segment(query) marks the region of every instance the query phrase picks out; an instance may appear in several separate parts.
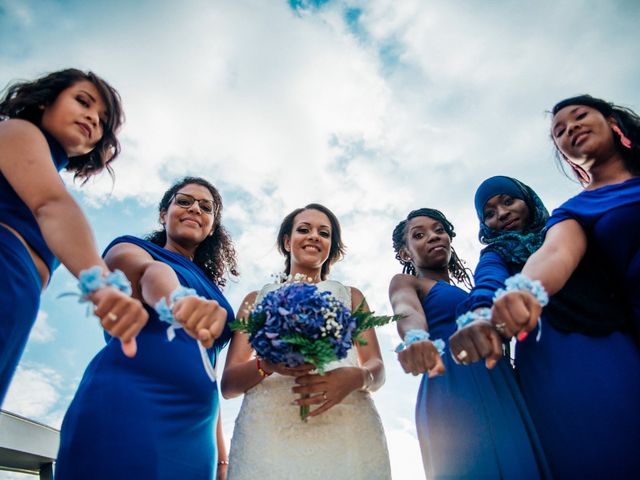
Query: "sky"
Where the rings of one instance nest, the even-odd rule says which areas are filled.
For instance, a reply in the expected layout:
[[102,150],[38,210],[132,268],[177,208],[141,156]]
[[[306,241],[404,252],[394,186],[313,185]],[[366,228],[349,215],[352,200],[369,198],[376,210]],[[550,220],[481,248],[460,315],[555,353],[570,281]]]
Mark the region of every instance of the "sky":
[[[99,73],[121,92],[127,119],[121,134],[122,154],[114,164],[115,184],[105,175],[80,187],[66,174],[65,181],[89,218],[101,249],[120,234],[143,235],[158,227],[156,205],[167,186],[185,174],[204,176],[218,187],[224,200],[223,222],[232,235],[238,252],[241,277],[228,283],[225,293],[235,307],[247,292],[261,288],[284,264],[275,247],[277,228],[287,212],[311,202],[322,202],[339,216],[348,250],[345,259],[332,269],[332,278],[361,289],[376,313],[390,313],[387,290],[391,276],[401,271],[391,246],[391,231],[411,210],[425,206],[442,210],[456,226],[455,249],[472,269],[480,252],[472,195],[483,179],[496,174],[515,176],[536,190],[550,210],[581,189],[557,167],[549,134],[549,108],[563,98],[586,92],[640,110],[640,52],[636,39],[640,16],[640,3],[633,1],[561,0],[519,1],[329,0],[249,0],[124,1],[0,0],[0,86],[71,66]],[[60,267],[43,297],[40,314],[3,408],[58,427],[88,362],[104,343],[98,325],[75,300],[57,295],[76,289],[74,280],[65,269]],[[414,408],[419,379],[403,373],[392,350],[399,341],[393,326],[378,330],[388,381],[374,397],[385,426],[394,479],[421,478],[423,472],[415,431]],[[240,399],[221,402],[224,429],[229,442]]]

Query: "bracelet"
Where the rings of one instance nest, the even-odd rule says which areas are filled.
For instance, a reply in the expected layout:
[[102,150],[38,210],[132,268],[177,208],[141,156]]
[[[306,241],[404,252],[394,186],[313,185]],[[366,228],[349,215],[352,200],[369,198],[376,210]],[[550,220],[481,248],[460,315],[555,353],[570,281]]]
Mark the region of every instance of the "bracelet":
[[262,365],[260,357],[256,356],[256,362],[257,370],[261,377],[261,378],[265,378],[271,375],[274,372],[268,372],[262,368]]
[[370,388],[374,381],[374,377],[373,374],[369,368],[365,366],[360,367],[365,370],[366,376],[364,380],[363,385],[360,390],[363,391],[369,391]]
[[131,295],[132,291],[131,285],[125,274],[119,270],[115,270],[103,277],[103,268],[100,266],[95,266],[88,269],[82,270],[78,277],[79,282],[78,286],[81,292],[80,299],[81,302],[89,301],[89,296],[93,293],[102,288],[108,286],[113,287],[127,295]]
[[484,307],[485,308],[480,308],[474,311],[469,311],[464,314],[460,315],[456,320],[457,328],[459,330],[463,328],[472,322],[476,320],[480,320],[491,321],[491,309]]
[[217,465],[229,465],[229,461],[227,460],[218,460],[217,463]]
[[[408,331],[407,331],[404,338],[404,342],[401,343],[396,347],[395,352],[398,353],[408,347],[412,344],[418,341],[430,340],[430,335],[427,331],[419,329],[413,329]],[[442,339],[437,339],[432,341],[433,344],[437,350],[440,355],[444,354],[445,344]]]

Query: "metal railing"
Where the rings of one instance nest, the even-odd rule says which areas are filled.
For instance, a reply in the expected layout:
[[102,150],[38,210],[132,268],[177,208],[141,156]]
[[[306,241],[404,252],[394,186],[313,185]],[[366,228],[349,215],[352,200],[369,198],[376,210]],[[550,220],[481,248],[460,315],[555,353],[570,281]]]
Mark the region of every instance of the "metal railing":
[[0,470],[6,470],[33,474],[38,476],[43,480],[53,480],[53,466],[59,445],[59,431],[48,426],[6,411],[0,410]]

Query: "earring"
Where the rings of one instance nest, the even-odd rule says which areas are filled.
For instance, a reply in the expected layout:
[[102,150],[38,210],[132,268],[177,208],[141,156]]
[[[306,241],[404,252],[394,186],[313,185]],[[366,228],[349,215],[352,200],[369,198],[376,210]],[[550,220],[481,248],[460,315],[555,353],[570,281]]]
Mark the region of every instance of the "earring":
[[621,144],[628,149],[632,149],[632,143],[628,137],[626,137],[618,125],[614,124],[611,127],[614,132],[620,137]]

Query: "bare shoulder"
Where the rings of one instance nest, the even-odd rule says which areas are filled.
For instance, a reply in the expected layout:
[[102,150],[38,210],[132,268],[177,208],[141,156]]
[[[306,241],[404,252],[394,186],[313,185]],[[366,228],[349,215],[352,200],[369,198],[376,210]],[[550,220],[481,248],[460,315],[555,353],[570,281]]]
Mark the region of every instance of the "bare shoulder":
[[392,277],[389,287],[389,292],[392,293],[399,290],[409,288],[414,289],[419,286],[420,280],[416,276],[407,274],[397,274]]
[[42,131],[35,125],[28,121],[20,119],[11,119],[0,122],[0,160],[9,156],[15,161],[15,154],[22,154],[31,152],[36,154],[41,153],[48,153],[48,148],[46,139]]
[[237,317],[243,317],[245,312],[248,313],[248,309],[255,304],[258,293],[258,291],[252,291],[247,294],[242,301],[239,308]]

